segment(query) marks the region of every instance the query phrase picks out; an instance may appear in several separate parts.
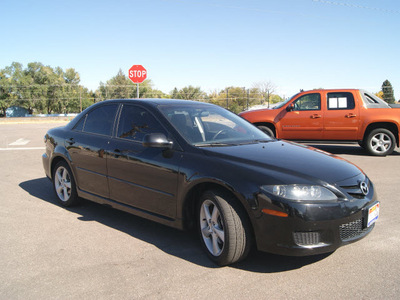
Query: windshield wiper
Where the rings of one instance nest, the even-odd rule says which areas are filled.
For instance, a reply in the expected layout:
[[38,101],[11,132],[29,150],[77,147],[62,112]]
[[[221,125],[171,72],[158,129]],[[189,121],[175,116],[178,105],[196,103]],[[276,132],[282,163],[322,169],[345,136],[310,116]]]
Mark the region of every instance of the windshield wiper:
[[230,146],[234,146],[238,144],[234,144],[228,143],[230,144],[226,143],[214,142],[212,143],[200,143],[194,144],[194,146],[201,147],[219,147]]
[[238,144],[241,145],[251,144],[262,143],[267,143],[272,141],[274,140],[264,139],[257,139],[253,140],[245,141],[241,143]]
[[254,140],[255,142],[260,143],[268,143],[273,141],[276,139],[271,139],[273,138],[269,139],[258,139]]

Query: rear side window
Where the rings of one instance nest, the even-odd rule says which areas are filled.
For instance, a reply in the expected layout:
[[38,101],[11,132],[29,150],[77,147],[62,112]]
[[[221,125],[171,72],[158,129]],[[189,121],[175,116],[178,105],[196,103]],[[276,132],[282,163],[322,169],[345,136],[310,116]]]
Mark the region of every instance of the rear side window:
[[297,111],[319,110],[321,109],[321,98],[319,93],[315,93],[313,94],[309,94],[302,96],[295,101],[294,104],[294,110]]
[[112,133],[115,116],[118,106],[118,104],[113,104],[111,105],[105,105],[95,109],[88,113],[86,120],[84,124],[83,132],[92,133],[110,136]]
[[78,131],[82,131],[84,126],[84,125],[87,115],[84,115],[75,126],[73,129]]
[[353,109],[355,108],[355,104],[353,94],[348,92],[341,92],[339,93],[328,93],[327,101],[329,102],[327,104],[328,110],[346,110]]

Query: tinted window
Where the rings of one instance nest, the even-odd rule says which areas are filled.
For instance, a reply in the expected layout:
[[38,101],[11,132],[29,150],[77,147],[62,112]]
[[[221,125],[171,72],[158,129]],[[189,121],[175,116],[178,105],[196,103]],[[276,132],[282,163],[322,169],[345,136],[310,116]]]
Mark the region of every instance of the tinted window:
[[79,122],[75,125],[74,130],[81,131],[83,130],[83,128],[86,118],[87,115],[86,115],[82,117]]
[[153,133],[162,133],[168,135],[164,129],[161,125],[155,118],[153,115],[143,108],[137,106],[131,105],[124,105],[122,109],[118,127],[117,137],[141,142],[146,134]]
[[104,135],[108,135],[108,136],[112,135],[112,131],[115,117],[116,109],[117,111],[118,104],[113,104],[111,105],[106,105],[95,109],[88,113],[84,127],[84,132],[90,133],[94,133]]
[[352,93],[345,92],[341,92],[339,93],[328,93],[328,97],[327,102],[328,100],[327,106],[329,110],[337,110],[354,109],[355,105],[354,98]]
[[296,111],[315,110],[320,110],[321,108],[321,98],[319,93],[314,93],[316,94],[308,94],[301,97],[297,99],[294,103],[294,110]]

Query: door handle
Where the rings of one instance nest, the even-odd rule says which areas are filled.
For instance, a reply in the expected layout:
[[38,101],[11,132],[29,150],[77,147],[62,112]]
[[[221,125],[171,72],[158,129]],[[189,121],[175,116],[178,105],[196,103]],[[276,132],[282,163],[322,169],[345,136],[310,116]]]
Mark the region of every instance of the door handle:
[[357,116],[358,115],[352,114],[354,113],[350,113],[344,116],[347,118],[353,118]]
[[314,114],[310,116],[312,117],[310,118],[314,119],[321,118],[321,115],[317,114]]
[[66,143],[70,145],[76,144],[75,143],[74,138],[68,138],[70,139],[66,140]]
[[121,155],[121,151],[118,149],[116,149],[112,152],[114,152],[114,156],[115,158],[119,158]]

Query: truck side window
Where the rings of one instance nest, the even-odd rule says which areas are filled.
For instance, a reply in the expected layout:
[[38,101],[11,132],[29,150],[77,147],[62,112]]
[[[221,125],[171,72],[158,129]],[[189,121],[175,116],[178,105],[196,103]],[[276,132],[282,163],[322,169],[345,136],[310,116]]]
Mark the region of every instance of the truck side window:
[[313,94],[308,94],[301,97],[297,99],[294,103],[294,110],[297,111],[317,110],[321,110],[321,98],[319,93],[315,93]]
[[348,110],[353,109],[355,108],[355,104],[353,94],[348,92],[340,92],[338,93],[328,93],[327,101],[329,102],[327,104],[328,110]]

